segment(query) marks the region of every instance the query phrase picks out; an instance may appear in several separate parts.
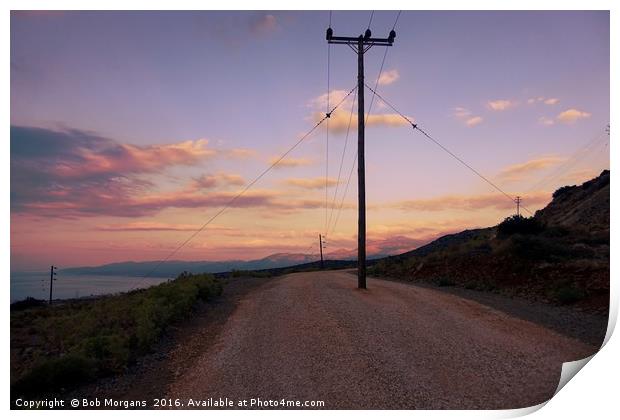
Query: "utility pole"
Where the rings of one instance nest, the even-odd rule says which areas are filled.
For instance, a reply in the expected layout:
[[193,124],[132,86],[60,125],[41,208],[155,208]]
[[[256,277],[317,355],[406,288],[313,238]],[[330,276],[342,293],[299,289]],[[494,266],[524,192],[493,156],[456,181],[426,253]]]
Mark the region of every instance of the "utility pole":
[[358,288],[366,289],[366,212],[365,189],[365,164],[364,143],[365,125],[364,92],[364,53],[372,47],[376,45],[383,46],[392,46],[396,35],[394,30],[390,31],[388,38],[373,38],[370,29],[367,29],[364,34],[357,37],[347,37],[333,36],[333,29],[329,27],[326,33],[326,39],[329,44],[346,44],[356,52],[358,57],[358,87],[357,91],[358,99],[358,212]]
[[54,270],[58,268],[52,265],[50,269],[50,285],[49,302],[50,306],[52,304],[53,288],[53,283],[56,279],[56,273]]
[[522,202],[522,198],[519,196],[518,195],[515,199],[515,202],[517,206],[517,217],[520,217],[520,203]]
[[325,269],[324,268],[323,250],[323,241],[322,236],[323,235],[319,234],[320,253],[321,261],[321,270]]

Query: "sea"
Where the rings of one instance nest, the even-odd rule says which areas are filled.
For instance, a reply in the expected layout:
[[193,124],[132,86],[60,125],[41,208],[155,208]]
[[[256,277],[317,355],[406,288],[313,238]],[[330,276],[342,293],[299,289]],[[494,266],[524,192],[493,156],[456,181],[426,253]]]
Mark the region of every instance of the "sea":
[[[59,270],[53,285],[53,299],[69,299],[90,297],[118,293],[159,284],[168,280],[168,277],[138,277],[103,275],[85,275],[65,274]],[[11,303],[30,297],[49,300],[50,272],[33,271],[27,272],[21,272],[11,272],[10,285],[10,297]]]

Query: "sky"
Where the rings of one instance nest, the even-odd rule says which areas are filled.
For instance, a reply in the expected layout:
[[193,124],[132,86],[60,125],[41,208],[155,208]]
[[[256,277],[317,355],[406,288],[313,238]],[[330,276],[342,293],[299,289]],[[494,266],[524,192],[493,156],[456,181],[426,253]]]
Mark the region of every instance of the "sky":
[[[345,99],[329,120],[321,126],[172,257],[177,260],[257,259],[274,253],[317,253],[319,233],[327,236],[327,254],[336,257],[355,254],[357,227],[357,175],[353,166],[357,145],[355,92],[347,96],[357,82],[357,56],[345,45],[328,46],[324,38],[330,12],[169,12],[65,12],[33,11],[11,13],[11,270],[36,270],[54,264],[61,267],[164,259],[305,134],[324,116],[328,99],[332,106]],[[387,47],[375,46],[365,54],[366,80],[382,97],[453,152],[511,196],[523,196],[523,205],[532,212],[545,206],[558,186],[582,183],[609,167],[609,138],[604,129],[609,121],[609,13],[604,11],[464,12],[403,11],[396,23],[396,40],[387,52],[382,74],[377,76]],[[391,254],[408,251],[444,234],[493,225],[515,212],[515,204],[418,132],[385,103],[376,97],[366,121],[366,178],[368,254]],[[368,27],[371,11],[334,11],[330,20],[335,35],[357,36]],[[376,11],[371,22],[373,36],[386,37],[396,21],[397,11]],[[373,95],[365,89],[367,113]]]

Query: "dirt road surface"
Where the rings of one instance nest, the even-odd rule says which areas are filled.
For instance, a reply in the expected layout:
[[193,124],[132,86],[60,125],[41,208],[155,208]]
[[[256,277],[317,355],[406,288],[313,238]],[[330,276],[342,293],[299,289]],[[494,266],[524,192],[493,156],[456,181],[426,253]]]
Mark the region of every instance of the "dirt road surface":
[[265,283],[245,296],[206,351],[194,360],[193,365],[170,385],[167,398],[206,400],[212,398],[314,401],[324,401],[324,408],[369,409],[433,409],[518,408],[538,404],[550,398],[557,387],[563,362],[583,358],[595,352],[597,348],[530,322],[515,318],[477,302],[427,288],[369,278],[367,290],[358,290],[356,277],[346,272],[330,271],[292,274]]

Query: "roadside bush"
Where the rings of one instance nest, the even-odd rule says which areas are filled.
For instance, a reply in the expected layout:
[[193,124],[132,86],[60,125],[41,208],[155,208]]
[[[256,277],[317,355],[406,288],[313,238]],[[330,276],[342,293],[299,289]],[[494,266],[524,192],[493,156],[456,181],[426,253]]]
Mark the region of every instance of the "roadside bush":
[[507,218],[497,226],[498,237],[507,237],[514,234],[529,235],[537,234],[543,231],[544,227],[538,220],[533,217],[527,218],[518,215],[514,215]]
[[10,304],[10,310],[23,310],[32,308],[37,307],[41,307],[46,305],[46,301],[33,298],[29,296],[22,300]]
[[495,251],[498,254],[502,254],[517,257],[524,260],[537,261],[562,261],[579,256],[579,251],[574,249],[570,245],[542,236],[536,236],[515,234],[500,244]]
[[59,390],[60,388],[73,386],[93,378],[96,373],[96,363],[92,360],[82,356],[76,355],[66,355],[57,358],[48,360],[37,364],[34,368],[15,383],[12,387],[12,396],[23,395],[35,395],[51,389]]
[[103,335],[85,339],[80,346],[79,351],[87,360],[97,360],[97,368],[100,373],[110,373],[119,372],[123,370],[128,362],[130,357],[130,352],[127,338],[120,335]]
[[200,274],[182,273],[173,281],[166,282],[146,289],[93,300],[49,306],[11,313],[11,334],[18,333],[24,334],[24,328],[28,327],[28,334],[38,336],[42,342],[33,367],[20,376],[11,388],[16,392],[31,394],[54,390],[66,386],[72,386],[95,377],[122,371],[139,356],[149,351],[170,324],[189,315],[197,303],[222,294],[222,285],[211,274]]
[[450,279],[445,277],[441,277],[437,282],[437,284],[439,287],[443,287],[454,286],[455,284],[455,282],[454,281]]
[[562,304],[568,305],[577,302],[585,297],[585,293],[581,290],[571,285],[562,286],[555,291],[554,297]]

